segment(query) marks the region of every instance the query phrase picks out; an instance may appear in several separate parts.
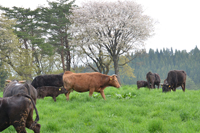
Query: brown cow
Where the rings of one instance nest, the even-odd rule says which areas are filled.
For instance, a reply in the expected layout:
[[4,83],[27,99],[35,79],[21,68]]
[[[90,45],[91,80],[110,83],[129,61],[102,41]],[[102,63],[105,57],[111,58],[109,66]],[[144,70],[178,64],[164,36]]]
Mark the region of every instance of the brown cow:
[[147,81],[137,81],[137,88],[139,89],[141,87],[147,87],[148,85]]
[[67,93],[67,90],[66,89],[62,87],[60,88],[61,87],[49,86],[41,86],[43,87],[38,87],[37,90],[38,94],[38,98],[43,98],[49,96],[51,96],[54,100],[56,103],[56,98],[58,95]]
[[[26,133],[25,127],[26,127],[34,131],[34,133],[40,133],[40,129],[41,125],[36,122],[39,121],[39,117],[37,109],[33,100],[32,97],[26,94],[18,94],[10,97],[0,98],[0,132],[4,130],[10,126],[11,125],[13,125],[15,129],[18,133]],[[36,113],[36,118],[34,122],[33,119],[33,112],[34,108]]]
[[74,90],[78,92],[84,92],[89,91],[89,96],[91,97],[93,93],[93,92],[97,92],[101,93],[101,96],[105,99],[104,89],[108,86],[112,86],[118,88],[120,87],[120,85],[117,79],[117,76],[115,75],[110,76],[108,75],[102,74],[98,72],[86,73],[73,73],[69,71],[66,71],[63,76],[63,81],[64,87],[68,92],[66,95],[66,99],[69,100],[69,94]]

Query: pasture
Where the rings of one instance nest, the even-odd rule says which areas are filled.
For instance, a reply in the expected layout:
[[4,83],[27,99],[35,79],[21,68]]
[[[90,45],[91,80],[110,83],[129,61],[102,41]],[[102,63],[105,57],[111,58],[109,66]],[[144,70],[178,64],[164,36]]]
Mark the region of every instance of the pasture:
[[[103,99],[100,94],[96,93],[90,98],[88,92],[82,93],[72,92],[70,95],[70,100],[66,101],[64,94],[59,95],[55,103],[51,97],[46,97],[43,99],[38,99],[36,106],[38,110],[40,118],[39,122],[41,125],[41,133],[151,133],[155,132],[172,133],[200,132],[200,90],[187,90],[184,92],[178,89],[176,92],[162,93],[162,89],[156,89],[140,88],[138,91],[135,85],[130,86],[126,85],[118,89],[111,87],[107,87],[105,90],[106,100]],[[10,127],[3,131],[3,133],[11,133],[15,132],[14,128],[10,126]],[[28,133],[32,133],[32,131],[26,128]],[[3,97],[3,92],[0,92],[0,97]],[[34,120],[35,118],[35,112],[34,114]]]

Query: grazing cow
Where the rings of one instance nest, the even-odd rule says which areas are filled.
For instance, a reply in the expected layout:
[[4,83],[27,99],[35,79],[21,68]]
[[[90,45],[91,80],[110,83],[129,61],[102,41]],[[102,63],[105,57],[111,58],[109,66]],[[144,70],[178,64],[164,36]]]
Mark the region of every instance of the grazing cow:
[[[0,98],[0,132],[4,130],[10,126],[12,124],[17,132],[18,133],[26,133],[25,127],[26,127],[34,131],[34,133],[40,133],[40,129],[41,125],[36,122],[39,121],[39,117],[37,109],[33,100],[29,95],[25,94],[18,94],[10,97],[2,98]],[[34,108],[36,113],[36,118],[34,122],[33,119],[33,112]]]
[[186,72],[182,70],[171,70],[173,71],[169,71],[168,74],[167,79],[165,79],[164,84],[161,85],[162,87],[163,92],[167,92],[172,90],[171,89],[174,91],[176,91],[176,88],[180,86],[181,86],[183,91],[185,92],[186,78]]
[[4,89],[3,96],[4,97],[8,97],[13,96],[13,95],[22,93],[30,95],[33,99],[36,105],[37,93],[37,92],[35,88],[31,85],[26,83],[23,84],[21,83],[25,81],[19,81],[15,80],[11,81],[12,80],[7,80],[5,81],[10,83],[8,84],[7,85]]
[[155,86],[156,84],[159,90],[160,80],[160,76],[156,73],[148,72],[146,75],[147,82],[148,84],[148,88],[155,88]]
[[38,98],[43,98],[49,96],[51,96],[54,100],[56,103],[56,97],[59,95],[64,93],[65,95],[67,92],[67,90],[65,88],[61,87],[61,88],[53,86],[44,86],[42,87],[38,87],[37,90],[38,94]]
[[137,88],[139,89],[141,87],[147,87],[148,85],[147,81],[137,81]]
[[104,89],[108,86],[112,86],[118,88],[120,87],[120,85],[117,79],[117,76],[115,75],[109,76],[104,74],[98,73],[100,72],[84,73],[73,73],[69,71],[66,71],[63,76],[63,81],[64,87],[68,92],[66,95],[66,99],[69,100],[69,94],[74,90],[78,92],[84,92],[89,91],[89,96],[92,96],[93,92],[97,92],[101,93],[101,96],[105,99]]
[[34,79],[31,84],[33,86],[37,89],[38,87],[47,86],[51,86],[62,87],[63,85],[63,73],[59,74],[54,74],[44,75],[40,75],[34,78]]

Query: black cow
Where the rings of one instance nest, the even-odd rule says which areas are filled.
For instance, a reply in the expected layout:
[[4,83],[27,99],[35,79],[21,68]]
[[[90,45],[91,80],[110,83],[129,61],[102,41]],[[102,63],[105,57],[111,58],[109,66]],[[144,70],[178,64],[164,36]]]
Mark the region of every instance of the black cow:
[[51,86],[62,87],[63,85],[63,73],[59,74],[54,74],[44,75],[40,75],[34,78],[34,79],[31,84],[33,86],[37,89],[38,87],[47,86]]
[[[18,133],[26,133],[25,127],[26,127],[34,131],[34,133],[40,133],[40,129],[41,125],[36,122],[39,121],[39,117],[37,109],[33,100],[29,95],[25,94],[18,94],[10,97],[2,98],[0,98],[0,132],[4,130],[10,126],[12,124],[17,132]],[[34,108],[36,113],[36,118],[34,122],[33,119],[33,112]]]
[[147,81],[137,81],[137,88],[139,89],[141,87],[147,87],[148,85]]
[[162,88],[163,92],[167,92],[172,90],[171,89],[174,91],[176,91],[176,88],[180,86],[181,86],[183,91],[185,92],[186,79],[186,75],[187,75],[185,71],[181,70],[173,70],[171,71],[168,72],[167,80],[166,78],[163,85],[162,83]]
[[147,82],[148,84],[148,88],[155,88],[155,86],[156,84],[159,90],[160,82],[160,76],[156,73],[148,72],[146,75]]
[[61,88],[53,86],[45,86],[41,87],[38,87],[37,90],[38,94],[38,98],[43,98],[49,96],[51,96],[54,100],[56,103],[56,97],[60,94],[66,94],[68,92],[65,88],[61,87]]
[[13,95],[22,93],[30,95],[33,99],[36,105],[37,93],[37,92],[35,88],[31,85],[26,83],[22,84],[22,81],[12,80],[14,81],[8,80],[5,81],[9,82],[9,84],[6,84],[8,85],[4,88],[3,97],[8,97],[13,96]]

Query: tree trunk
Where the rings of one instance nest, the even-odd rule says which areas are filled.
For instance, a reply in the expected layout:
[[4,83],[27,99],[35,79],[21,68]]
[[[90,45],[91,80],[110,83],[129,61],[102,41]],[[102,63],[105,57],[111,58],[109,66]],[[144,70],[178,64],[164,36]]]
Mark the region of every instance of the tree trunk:
[[71,57],[70,52],[69,45],[67,37],[67,34],[65,38],[65,41],[66,45],[65,43],[66,51],[66,70],[69,71],[70,71],[71,61]]
[[121,85],[121,82],[119,72],[118,60],[119,60],[117,56],[113,56],[114,67],[115,73],[117,76],[119,84]]
[[[64,51],[65,50],[61,49],[61,58],[63,70],[63,72],[65,72],[65,68],[64,55]],[[61,44],[62,48],[64,48],[63,39],[62,37],[61,39]]]

